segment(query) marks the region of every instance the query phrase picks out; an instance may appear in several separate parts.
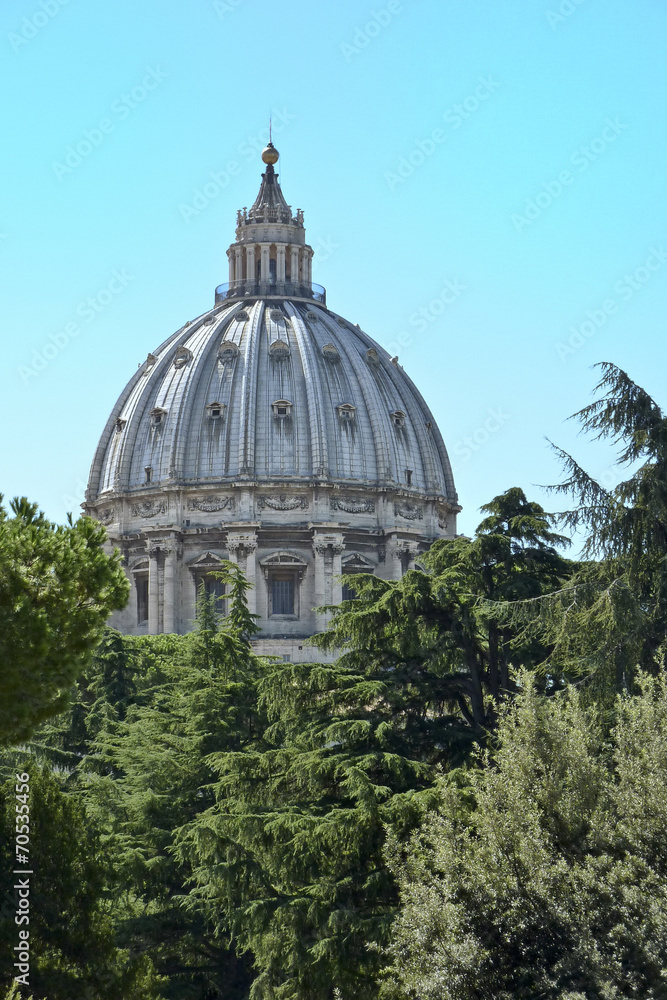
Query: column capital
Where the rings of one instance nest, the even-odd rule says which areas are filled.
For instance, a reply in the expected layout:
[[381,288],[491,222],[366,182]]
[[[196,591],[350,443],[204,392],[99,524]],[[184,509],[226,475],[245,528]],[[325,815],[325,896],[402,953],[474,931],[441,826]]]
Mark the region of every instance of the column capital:
[[251,553],[257,548],[258,541],[257,536],[257,532],[253,530],[237,531],[228,531],[226,545],[227,549],[231,553],[239,554],[240,552]]

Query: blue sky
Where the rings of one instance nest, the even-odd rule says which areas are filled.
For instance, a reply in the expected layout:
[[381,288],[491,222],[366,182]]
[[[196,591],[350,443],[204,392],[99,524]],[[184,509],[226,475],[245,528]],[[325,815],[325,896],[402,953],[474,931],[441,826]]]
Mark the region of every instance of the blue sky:
[[557,481],[561,473],[545,436],[570,449],[608,485],[616,478],[611,450],[582,440],[568,416],[589,401],[598,360],[613,360],[663,403],[667,360],[663,319],[667,302],[667,202],[665,142],[667,8],[662,0],[338,0],[334,2],[246,0],[5,0],[0,10],[0,85],[5,96],[0,225],[0,328],[4,352],[2,492],[28,495],[59,521],[79,506],[97,439],[122,387],[146,354],[186,321],[212,306],[215,285],[227,279],[226,249],[233,238],[236,210],[254,200],[262,171],[258,156],[271,112],[283,191],[290,205],[304,209],[308,240],[317,249],[313,278],[327,287],[328,304],[393,352],[429,401],[449,448],[461,503],[460,531],[471,532],[479,521],[478,506],[514,484],[550,507],[555,503],[535,485]]

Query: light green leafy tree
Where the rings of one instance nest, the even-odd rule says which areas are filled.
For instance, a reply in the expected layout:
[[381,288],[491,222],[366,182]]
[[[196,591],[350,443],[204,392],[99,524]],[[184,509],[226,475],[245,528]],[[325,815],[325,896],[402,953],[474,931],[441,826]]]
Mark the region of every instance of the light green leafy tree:
[[454,773],[440,783],[441,804],[405,849],[394,839],[388,851],[389,863],[400,884],[402,906],[389,951],[392,959],[382,991],[384,1000],[511,1000],[538,997],[547,1000],[620,1000],[627,997],[660,1000],[667,990],[667,856],[663,839],[667,814],[667,685],[646,677],[641,694],[619,698],[617,720],[607,741],[593,713],[585,710],[574,688],[548,699],[537,692],[531,679],[524,677],[525,689],[515,704],[503,710],[494,748],[486,750],[481,767]]

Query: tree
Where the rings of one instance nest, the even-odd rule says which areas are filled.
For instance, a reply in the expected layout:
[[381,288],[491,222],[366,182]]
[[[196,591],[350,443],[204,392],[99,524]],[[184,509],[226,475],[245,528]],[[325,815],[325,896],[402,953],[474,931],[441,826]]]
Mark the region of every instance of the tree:
[[0,505],[0,745],[25,740],[39,723],[63,710],[67,702],[71,684],[89,660],[111,611],[125,605],[128,593],[128,585],[116,555],[109,557],[104,553],[105,529],[87,517],[65,526],[53,525],[24,498],[11,501],[12,518]]
[[[77,766],[77,788],[83,792],[88,810],[103,831],[107,849],[113,853],[118,881],[128,889],[114,916],[118,938],[127,948],[135,941],[169,982],[164,993],[170,999],[246,998],[251,979],[250,960],[236,954],[224,913],[203,908],[193,885],[193,866],[175,851],[179,832],[212,804],[215,773],[211,760],[215,754],[243,750],[258,736],[255,690],[256,664],[246,637],[256,628],[245,603],[246,583],[237,567],[227,563],[221,573],[228,592],[229,613],[225,619],[215,612],[215,599],[200,593],[195,630],[190,635],[112,639],[96,661],[98,675],[89,677],[88,686],[99,695],[86,714],[90,732],[86,755]],[[116,699],[119,687],[124,694],[120,702]]]
[[[19,787],[30,791],[22,797],[28,808],[29,843],[29,864],[18,865],[20,875],[12,874],[18,866],[14,852],[16,807],[15,776],[0,789],[0,865],[3,887],[15,885],[23,870],[28,869],[29,921],[20,926],[29,932],[30,989],[36,1000],[89,1000],[100,995],[110,1000],[159,1000],[159,981],[147,959],[116,946],[108,889],[113,883],[111,862],[81,802],[64,793],[56,776],[24,756],[23,764],[29,777]],[[13,906],[3,908],[0,924],[0,986],[8,986],[16,974],[14,946],[17,942],[18,927],[14,921],[16,901]]]
[[178,850],[193,866],[203,904],[212,913],[225,913],[239,944],[253,954],[258,970],[252,997],[329,1000],[335,986],[344,999],[375,997],[380,957],[374,946],[386,944],[398,901],[396,883],[382,856],[387,827],[403,837],[418,824],[432,803],[438,767],[462,758],[474,740],[482,738],[510,681],[510,658],[530,663],[531,648],[510,652],[511,628],[495,628],[494,616],[482,607],[484,597],[536,594],[560,581],[569,568],[553,547],[562,540],[550,531],[548,516],[516,489],[494,500],[476,537],[439,542],[424,560],[427,569],[411,571],[396,583],[361,574],[352,580],[357,598],[332,609],[332,625],[316,642],[327,649],[345,650],[334,664],[272,663],[259,674],[256,692],[268,726],[253,746],[213,756],[215,803],[180,831]]
[[569,477],[554,489],[573,498],[576,506],[562,517],[568,528],[586,530],[585,556],[603,559],[615,572],[615,579],[624,579],[641,609],[639,660],[645,669],[655,670],[655,654],[667,630],[667,419],[656,402],[621,369],[608,362],[597,365],[602,371],[602,377],[594,390],[605,394],[572,416],[597,439],[609,439],[621,448],[615,463],[621,466],[636,466],[630,477],[608,490],[585,472],[571,455],[557,448]]
[[407,707],[413,704],[419,729],[428,728],[437,719],[438,739],[451,749],[458,742],[464,751],[492,725],[497,704],[512,687],[511,666],[532,666],[547,653],[533,636],[520,641],[521,629],[513,626],[493,604],[527,598],[550,592],[567,578],[574,567],[558,553],[556,547],[568,544],[568,539],[551,531],[552,518],[537,504],[527,500],[522,490],[513,487],[481,508],[487,514],[472,539],[461,537],[436,542],[423,559],[425,571],[410,571],[397,583],[362,575],[352,579],[359,599],[330,609],[333,617],[328,630],[314,641],[325,650],[344,650],[338,663],[371,677],[392,675],[392,689],[402,688]]
[[664,957],[667,946],[667,855],[664,849],[664,825],[667,819],[667,692],[664,681],[645,680],[642,695],[622,697],[617,704],[618,719],[607,744],[593,713],[585,711],[574,688],[548,699],[539,694],[527,676],[518,702],[502,710],[494,749],[485,751],[480,766],[442,780],[440,807],[403,850],[395,838],[388,851],[390,865],[400,884],[402,909],[394,926],[391,959],[382,993],[384,1000],[509,1000],[516,997],[539,997],[545,1000],[609,1000],[664,997],[665,985]]
[[566,480],[551,489],[574,500],[574,507],[559,516],[567,529],[585,531],[584,559],[575,573],[563,586],[544,596],[496,609],[500,618],[515,628],[519,636],[540,640],[549,651],[540,668],[555,684],[577,677],[589,696],[610,707],[617,691],[632,690],[639,671],[656,672],[657,652],[667,631],[667,419],[655,401],[620,369],[609,363],[602,363],[602,376],[595,390],[603,395],[572,416],[597,439],[609,439],[620,448],[616,464],[632,467],[631,476],[609,490],[589,475],[569,453],[555,448],[566,469]]

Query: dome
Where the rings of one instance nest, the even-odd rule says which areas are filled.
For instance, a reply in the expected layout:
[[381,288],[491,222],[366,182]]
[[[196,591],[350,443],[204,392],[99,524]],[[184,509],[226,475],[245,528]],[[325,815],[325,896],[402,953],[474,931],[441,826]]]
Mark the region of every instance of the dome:
[[150,355],[125,388],[108,422],[101,441],[90,484],[96,496],[141,491],[149,481],[153,488],[178,484],[188,487],[248,479],[258,482],[329,483],[342,486],[405,487],[457,503],[445,445],[424,400],[401,367],[369,336],[317,302],[281,297],[264,297],[249,301],[226,301],[180,329]]
[[228,249],[229,281],[216,289],[213,307],[169,336],[133,374],[109,417],[93,462],[84,509],[107,525],[111,544],[120,547],[132,586],[131,605],[112,622],[126,632],[183,632],[192,627],[197,588],[203,584],[224,609],[224,597],[214,572],[224,558],[238,562],[251,582],[251,608],[260,615],[260,650],[294,656],[301,640],[324,627],[327,618],[313,608],[340,601],[345,573],[370,571],[390,579],[399,577],[436,538],[454,535],[458,503],[446,447],[429,408],[403,368],[365,332],[327,307],[325,289],[312,283],[312,249],[306,242],[302,210],[293,213],[283,196],[270,155],[255,203],[237,214],[236,239]]

